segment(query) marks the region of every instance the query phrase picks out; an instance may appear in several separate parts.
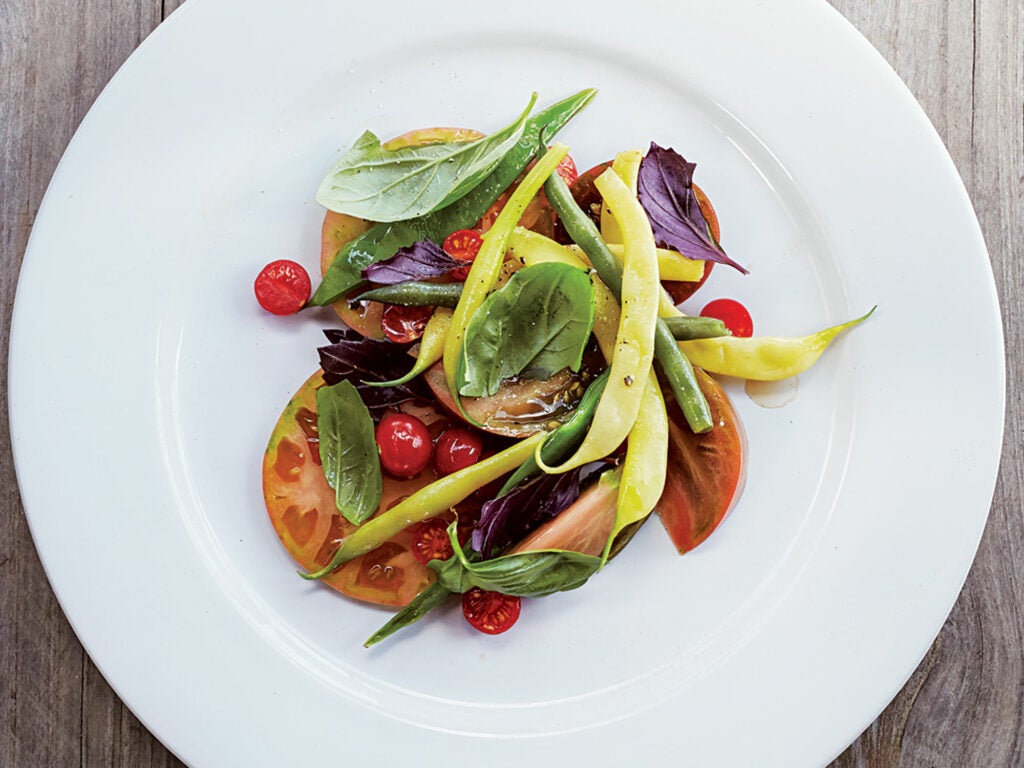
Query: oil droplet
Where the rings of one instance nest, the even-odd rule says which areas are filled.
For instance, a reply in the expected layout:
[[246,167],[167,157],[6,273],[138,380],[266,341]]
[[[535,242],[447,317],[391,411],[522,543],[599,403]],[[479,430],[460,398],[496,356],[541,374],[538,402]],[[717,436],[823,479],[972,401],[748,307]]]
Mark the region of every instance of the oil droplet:
[[761,407],[770,409],[781,408],[796,399],[798,390],[798,375],[777,381],[760,381],[748,380],[745,385],[745,391],[752,401]]

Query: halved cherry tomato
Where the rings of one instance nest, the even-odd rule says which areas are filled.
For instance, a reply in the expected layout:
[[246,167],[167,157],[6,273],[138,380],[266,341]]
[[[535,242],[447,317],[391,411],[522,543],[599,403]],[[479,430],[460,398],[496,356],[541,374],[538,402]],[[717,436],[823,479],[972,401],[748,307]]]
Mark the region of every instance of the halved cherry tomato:
[[[342,540],[357,529],[337,512],[334,491],[326,482],[319,460],[316,407],[316,390],[324,384],[321,373],[316,373],[302,386],[285,408],[269,439],[262,466],[263,489],[269,519],[282,543],[301,568],[315,571],[328,563]],[[436,579],[433,571],[418,562],[412,552],[412,531],[404,530],[373,551],[344,565],[321,581],[351,597],[381,605],[404,606]],[[404,480],[384,475],[381,511],[438,479],[430,465],[416,478]],[[441,431],[448,421],[435,410],[423,407],[415,411],[429,429]]]
[[400,478],[412,478],[419,474],[430,464],[433,453],[433,447],[429,430],[421,420],[409,414],[401,413],[394,413],[383,417],[376,429],[376,441],[379,449],[381,465],[389,473]]
[[556,173],[565,181],[566,185],[571,187],[576,181],[579,175],[574,161],[570,155],[566,155],[556,168]]
[[434,458],[434,466],[439,475],[444,476],[473,465],[480,460],[483,446],[481,436],[476,432],[467,429],[455,427],[447,430],[439,436],[435,447]]
[[462,229],[452,233],[445,238],[441,249],[455,260],[466,262],[467,266],[455,268],[450,273],[453,278],[463,281],[467,278],[471,266],[483,244],[480,234],[474,230]]
[[473,588],[462,595],[463,612],[466,619],[474,628],[481,632],[494,635],[502,633],[511,628],[519,618],[521,610],[521,597],[506,595],[501,593]]
[[433,313],[434,308],[430,306],[410,306],[386,305],[380,315],[380,325],[385,337],[391,341],[400,344],[409,343],[421,338],[428,322]]
[[720,319],[731,332],[734,337],[750,337],[753,333],[753,323],[749,312],[744,305],[733,299],[724,298],[711,301],[701,311],[699,316]]
[[431,518],[414,526],[412,532],[412,554],[420,563],[425,565],[432,560],[446,560],[452,556],[454,552],[447,530],[449,524],[441,518]]
[[679,407],[672,398],[666,398],[669,423],[668,471],[663,493],[656,506],[657,513],[679,553],[685,553],[703,542],[722,521],[738,499],[744,483],[746,441],[738,418],[728,398],[718,383],[701,369],[695,369],[699,385],[710,406],[714,428],[702,434],[694,434],[687,424]]
[[286,315],[293,314],[301,309],[309,298],[311,289],[311,283],[308,273],[300,264],[289,260],[277,260],[265,266],[256,277],[254,284],[254,291],[258,302],[262,308],[276,315]]

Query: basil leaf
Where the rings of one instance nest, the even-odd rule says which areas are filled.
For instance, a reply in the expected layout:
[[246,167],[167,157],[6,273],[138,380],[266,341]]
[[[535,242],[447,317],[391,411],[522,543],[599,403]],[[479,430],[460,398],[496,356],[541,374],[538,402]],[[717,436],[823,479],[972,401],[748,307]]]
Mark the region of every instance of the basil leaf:
[[593,325],[594,311],[593,288],[586,272],[566,264],[551,262],[525,267],[516,271],[504,286],[487,297],[467,326],[458,377],[460,394],[467,396],[486,396],[495,394],[503,380],[516,376],[544,381],[566,367],[578,372]]
[[443,251],[442,247],[429,240],[421,240],[408,247],[399,248],[395,255],[387,259],[373,263],[363,270],[363,277],[370,282],[380,285],[392,285],[409,281],[420,281],[447,275],[450,271],[468,263],[453,258]]
[[438,575],[438,583],[451,592],[464,593],[475,587],[485,590],[524,597],[539,597],[580,587],[601,568],[601,558],[567,550],[541,550],[508,555],[480,562],[470,562],[458,541],[455,522],[448,529],[455,554],[446,561],[433,560],[427,563]]
[[460,198],[480,182],[518,142],[537,97],[534,93],[526,109],[506,128],[483,138],[466,142],[445,142],[407,146],[393,150],[384,149],[378,137],[369,131],[364,133],[330,171],[320,186],[316,198],[319,203],[332,211],[380,222],[393,222],[421,216],[444,207]]
[[638,178],[638,198],[648,216],[658,246],[675,249],[688,258],[728,264],[745,274],[749,271],[730,258],[715,239],[701,210],[692,186],[692,176],[697,164],[688,162],[671,148],[665,149],[652,142],[647,154],[640,163]]
[[376,512],[382,497],[382,480],[372,420],[354,385],[347,380],[334,385],[321,387],[317,392],[317,413],[320,455],[325,478],[336,493],[336,507],[347,520],[358,525]]
[[596,93],[593,89],[587,89],[554,104],[529,119],[518,143],[501,161],[487,177],[467,194],[451,205],[434,213],[404,222],[377,223],[369,230],[343,246],[327,270],[322,282],[306,306],[327,306],[363,283],[362,270],[372,263],[392,256],[399,249],[425,239],[439,242],[455,230],[472,227],[497,199],[522,172],[536,153],[541,131],[549,141],[573,117],[592,100]]

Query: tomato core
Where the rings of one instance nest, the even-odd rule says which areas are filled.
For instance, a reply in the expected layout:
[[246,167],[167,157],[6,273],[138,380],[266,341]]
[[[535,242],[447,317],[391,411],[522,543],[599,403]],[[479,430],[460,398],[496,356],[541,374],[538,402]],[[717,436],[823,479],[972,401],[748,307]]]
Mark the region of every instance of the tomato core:
[[452,233],[443,241],[442,250],[454,259],[467,262],[467,266],[455,268],[449,273],[453,278],[464,281],[468,276],[471,264],[475,259],[483,243],[482,238],[476,230],[462,229]]
[[429,430],[423,422],[414,416],[400,413],[384,416],[376,430],[376,438],[382,467],[392,475],[401,478],[410,478],[416,476],[428,466],[432,457],[432,445]]
[[387,305],[381,315],[381,327],[386,338],[395,343],[410,343],[421,337],[434,310],[432,306],[411,306]]
[[417,524],[413,529],[412,538],[412,554],[421,564],[425,565],[432,560],[445,560],[451,557],[454,553],[448,533],[448,525],[442,518],[433,518]]
[[751,315],[742,303],[732,299],[717,299],[706,305],[700,312],[700,316],[718,319],[722,321],[735,337],[750,337],[753,333],[753,325]]
[[310,296],[311,286],[309,275],[303,267],[294,261],[286,260],[278,260],[266,265],[260,272],[254,282],[254,290],[257,301],[263,309],[276,315],[286,315],[293,314],[303,307]]
[[478,433],[462,428],[451,428],[442,433],[437,441],[434,456],[434,464],[438,474],[444,476],[473,465],[479,461],[482,451],[482,439]]
[[474,588],[463,594],[462,600],[463,613],[469,624],[479,631],[488,634],[500,634],[511,628],[519,618],[521,610],[521,597],[506,595],[501,593]]

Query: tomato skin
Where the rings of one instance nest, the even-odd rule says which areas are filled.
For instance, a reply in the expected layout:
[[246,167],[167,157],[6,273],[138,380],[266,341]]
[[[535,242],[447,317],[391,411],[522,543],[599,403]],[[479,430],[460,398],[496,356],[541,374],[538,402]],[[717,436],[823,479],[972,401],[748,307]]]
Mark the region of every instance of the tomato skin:
[[394,413],[383,417],[376,430],[376,441],[379,449],[381,465],[389,473],[400,478],[411,478],[421,473],[430,464],[432,457],[432,444],[429,430],[423,422],[414,416],[402,413]]
[[440,435],[435,446],[434,459],[434,466],[439,475],[444,476],[473,465],[479,461],[481,457],[483,445],[481,436],[477,433],[468,429],[456,427],[447,430]]
[[746,338],[753,336],[753,323],[749,312],[744,305],[733,299],[724,298],[711,301],[700,312],[700,317],[707,317],[721,320],[731,332],[733,336]]
[[566,185],[570,187],[575,183],[579,176],[577,168],[574,161],[571,156],[567,154],[556,168],[556,173],[562,178]]
[[485,591],[475,587],[463,594],[462,601],[463,613],[469,624],[482,633],[494,635],[503,633],[512,627],[519,618],[521,610],[521,598],[491,591]]
[[446,560],[455,554],[448,534],[448,523],[441,518],[431,518],[415,525],[412,531],[412,553],[418,562],[425,565],[433,559]]
[[254,283],[254,291],[258,302],[263,309],[276,315],[288,315],[296,313],[304,306],[310,295],[311,285],[309,275],[303,267],[294,261],[286,260],[277,260],[266,265],[257,276]]
[[446,237],[442,245],[442,250],[451,257],[460,261],[467,262],[467,266],[455,268],[449,274],[457,280],[464,281],[468,276],[470,268],[484,242],[481,237],[475,230],[464,229],[455,231]]
[[389,304],[384,307],[380,315],[380,325],[384,335],[390,341],[401,344],[409,343],[417,340],[422,336],[428,322],[435,308],[428,306],[402,306]]
[[744,485],[746,441],[741,424],[726,394],[715,380],[701,369],[695,368],[699,385],[708,401],[714,425],[713,429],[699,435],[692,433],[675,399],[666,398],[669,426],[668,472],[663,493],[656,506],[661,521],[680,554],[691,550],[707,539],[736,503]]

